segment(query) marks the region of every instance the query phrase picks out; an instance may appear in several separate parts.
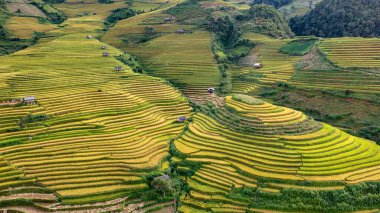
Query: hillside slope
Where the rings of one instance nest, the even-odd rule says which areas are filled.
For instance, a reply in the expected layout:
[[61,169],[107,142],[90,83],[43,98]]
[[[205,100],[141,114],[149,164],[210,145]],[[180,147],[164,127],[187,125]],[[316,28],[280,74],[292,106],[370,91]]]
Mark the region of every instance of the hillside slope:
[[380,36],[380,15],[378,11],[380,10],[380,1],[376,0],[348,0],[344,1],[336,0],[324,0],[315,7],[315,8],[302,17],[295,17],[290,20],[290,25],[293,31],[298,35],[313,35],[323,37],[333,37],[352,36],[371,37]]
[[250,8],[243,16],[238,16],[237,19],[239,22],[239,24],[244,32],[252,32],[264,34],[269,35],[276,38],[283,37],[293,37],[294,35],[283,16],[273,7],[265,4],[261,4],[259,5],[255,5]]
[[[21,172],[13,171],[16,175],[1,179],[0,192],[10,187],[32,186],[37,185],[55,193],[63,204],[86,204],[124,197],[137,190],[141,192],[148,187],[143,179],[146,174],[159,168],[163,159],[168,155],[169,146],[168,140],[181,132],[185,125],[176,122],[177,117],[190,115],[190,107],[180,93],[160,79],[133,73],[130,68],[124,65],[113,57],[123,53],[110,46],[106,47],[110,57],[103,57],[101,46],[105,44],[93,39],[87,39],[87,34],[73,33],[1,58],[3,62],[0,67],[0,94],[1,98],[0,115],[0,159],[7,163],[0,163],[0,171],[6,171],[10,168],[22,168]],[[37,99],[37,104],[6,104],[9,100],[34,95]],[[91,28],[95,25],[85,17],[76,20],[80,27],[84,27],[83,22],[87,22]],[[47,210],[58,210],[64,206],[49,205],[43,208]],[[123,72],[114,72],[114,66],[124,66]],[[75,28],[75,22],[68,22],[67,30]]]
[[[371,141],[352,136],[338,129],[326,124],[320,124],[307,118],[303,113],[287,108],[277,106],[246,96],[226,96],[226,102],[227,110],[219,109],[213,109],[195,114],[188,128],[174,144],[179,153],[175,156],[183,160],[176,163],[179,171],[186,176],[191,190],[188,195],[181,198],[182,205],[180,210],[184,212],[192,212],[191,208],[214,212],[233,212],[256,211],[255,208],[263,208],[303,212],[310,211],[330,211],[347,212],[356,209],[362,209],[373,208],[378,206],[366,201],[371,195],[375,199],[380,199],[378,184],[374,184],[376,194],[369,195],[367,191],[362,191],[363,200],[358,199],[357,194],[350,192],[356,187],[367,187],[366,185],[356,186],[350,185],[368,181],[379,181],[380,147]],[[338,194],[346,194],[344,199],[339,198],[331,203],[330,196],[339,197]],[[345,205],[336,205],[336,202],[345,202]],[[321,205],[315,204],[320,201]]]

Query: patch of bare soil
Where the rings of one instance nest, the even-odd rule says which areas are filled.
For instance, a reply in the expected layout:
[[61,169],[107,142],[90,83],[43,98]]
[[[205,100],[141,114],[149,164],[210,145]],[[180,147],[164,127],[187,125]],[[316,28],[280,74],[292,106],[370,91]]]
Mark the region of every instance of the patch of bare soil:
[[173,201],[169,201],[169,202],[162,203],[158,203],[154,205],[144,208],[143,209],[144,212],[159,207],[164,206],[166,206],[161,209],[157,211],[154,212],[159,213],[174,213],[175,211],[174,207],[174,203]]
[[303,70],[327,70],[336,69],[336,67],[330,63],[327,59],[324,58],[318,50],[317,46],[314,46],[310,52],[308,53],[301,59],[300,64]]
[[24,193],[20,194],[15,194],[7,196],[0,196],[0,200],[11,200],[20,198],[27,199],[34,199],[45,200],[54,201],[56,200],[56,196],[52,194],[48,194],[32,193]]
[[206,103],[210,102],[216,106],[217,107],[223,107],[225,104],[225,98],[214,95],[204,94],[206,95],[189,95],[188,97],[192,102],[203,105],[208,104]]
[[41,17],[46,18],[47,17],[44,12],[39,9],[39,8],[32,4],[31,4],[29,0],[13,0],[7,2],[7,7],[10,12],[15,14],[20,13],[21,15],[32,16]]
[[16,211],[19,212],[36,213],[45,213],[49,211],[45,211],[37,209],[32,207],[24,206],[16,206],[18,207],[14,206],[16,207],[11,207],[4,209],[6,208],[2,209],[0,207],[0,212],[7,213],[8,211],[12,212]]
[[243,66],[254,66],[254,64],[258,62],[258,53],[254,53],[252,51],[249,55],[244,57],[240,59],[239,64]]

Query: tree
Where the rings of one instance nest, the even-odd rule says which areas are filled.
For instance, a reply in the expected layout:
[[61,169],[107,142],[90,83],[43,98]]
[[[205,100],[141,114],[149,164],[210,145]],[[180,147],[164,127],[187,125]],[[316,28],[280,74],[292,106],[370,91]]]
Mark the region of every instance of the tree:
[[237,43],[239,39],[241,34],[240,31],[230,19],[229,16],[225,16],[224,18],[220,17],[216,20],[214,18],[210,18],[209,23],[209,27],[215,34],[218,41],[223,47],[223,48],[228,49],[233,48],[236,43]]
[[266,4],[274,6],[275,8],[279,8],[285,5],[287,5],[293,2],[295,0],[254,0],[252,4],[253,5],[262,4]]
[[343,1],[339,0],[324,0],[308,13],[301,17],[293,17],[290,21],[290,26],[297,35],[313,35],[323,37],[357,36],[368,37],[380,36],[380,13],[378,12],[380,9],[380,0],[347,0]]

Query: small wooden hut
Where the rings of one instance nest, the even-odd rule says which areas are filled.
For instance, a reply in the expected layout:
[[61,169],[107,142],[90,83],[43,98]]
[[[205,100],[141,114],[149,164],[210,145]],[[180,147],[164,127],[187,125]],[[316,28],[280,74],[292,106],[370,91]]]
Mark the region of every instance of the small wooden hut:
[[116,66],[114,67],[115,71],[119,72],[123,70],[123,67],[121,66]]
[[182,122],[186,121],[187,117],[186,119],[186,116],[179,116],[177,119],[178,122]]
[[253,67],[254,66],[256,68],[261,68],[262,66],[262,64],[260,63],[254,63]]
[[26,104],[35,104],[37,100],[35,96],[29,96],[24,98],[23,99],[23,103]]
[[184,29],[180,29],[175,32],[178,34],[184,34],[185,32],[185,30]]

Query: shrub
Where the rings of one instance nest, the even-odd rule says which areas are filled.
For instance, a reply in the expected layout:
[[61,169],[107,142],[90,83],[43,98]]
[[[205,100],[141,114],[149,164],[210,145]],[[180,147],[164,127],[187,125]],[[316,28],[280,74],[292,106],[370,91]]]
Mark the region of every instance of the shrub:
[[114,10],[113,10],[111,15],[107,17],[106,21],[109,23],[114,24],[119,20],[122,20],[133,16],[137,14],[138,14],[138,12],[132,9],[128,8],[119,8]]
[[292,41],[288,43],[281,47],[280,51],[286,54],[292,55],[295,56],[300,56],[304,55],[309,52],[313,47],[317,41],[316,37],[311,39],[300,39]]

